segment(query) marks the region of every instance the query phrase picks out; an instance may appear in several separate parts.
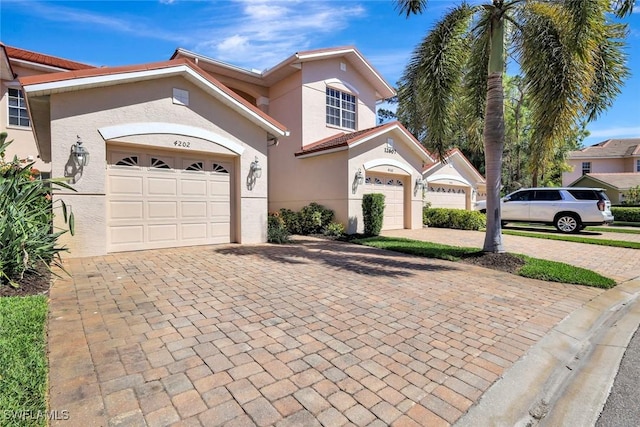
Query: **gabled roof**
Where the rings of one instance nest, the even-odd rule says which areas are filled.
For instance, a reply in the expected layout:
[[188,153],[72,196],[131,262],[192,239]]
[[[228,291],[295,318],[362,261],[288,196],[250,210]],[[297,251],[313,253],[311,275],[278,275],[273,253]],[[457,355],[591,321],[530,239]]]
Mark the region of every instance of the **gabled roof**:
[[94,66],[61,58],[31,51],[2,44],[8,57],[12,60],[23,63],[34,64],[50,68],[54,71],[61,70],[77,70],[95,68]]
[[[265,130],[275,135],[285,136],[289,134],[286,127],[248,102],[187,59],[178,59],[163,62],[119,67],[108,67],[87,69],[23,77],[19,80],[23,87],[32,121],[36,125],[34,130],[41,157],[46,160],[50,154],[50,147],[41,140],[50,142],[48,117],[50,108],[49,99],[51,94],[130,83],[174,76],[182,76],[230,108]],[[41,116],[39,120],[33,120],[36,115]]]
[[588,147],[575,151],[571,151],[568,156],[569,159],[582,158],[615,158],[635,156],[640,156],[640,138],[630,138],[626,139],[610,139]]
[[396,95],[395,89],[387,83],[377,70],[369,63],[355,47],[351,46],[304,51],[298,52],[273,67],[261,72],[242,68],[180,48],[175,51],[171,58],[184,57],[192,59],[200,65],[201,61],[203,69],[211,69],[218,73],[252,83],[265,86],[270,86],[279,81],[300,70],[302,63],[333,58],[346,58],[372,85],[376,91],[376,98],[381,99],[386,99]]
[[444,163],[455,161],[461,163],[470,173],[476,177],[478,183],[485,183],[485,179],[458,148],[453,149],[448,151],[445,156],[443,160],[437,160],[432,163],[426,165],[423,169],[423,176],[428,175],[434,171],[440,166]]
[[355,146],[389,132],[396,130],[402,133],[409,142],[410,146],[425,159],[426,162],[433,162],[433,158],[431,155],[400,122],[395,121],[362,130],[348,133],[342,132],[336,135],[326,138],[305,146],[299,151],[295,153],[295,157],[307,157],[313,155],[318,155],[348,149]]
[[5,44],[0,43],[0,78],[3,80],[15,80],[15,74],[11,66]]
[[618,189],[619,190],[627,190],[630,188],[640,185],[640,173],[587,173],[568,185],[572,187],[586,177],[587,177],[606,186]]

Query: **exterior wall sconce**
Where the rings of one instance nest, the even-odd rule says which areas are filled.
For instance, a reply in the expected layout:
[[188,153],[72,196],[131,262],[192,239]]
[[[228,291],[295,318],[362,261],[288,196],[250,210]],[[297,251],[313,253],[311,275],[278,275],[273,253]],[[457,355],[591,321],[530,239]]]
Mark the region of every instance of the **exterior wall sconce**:
[[415,185],[416,189],[420,189],[424,188],[424,180],[422,178],[418,177],[417,179],[416,177]]
[[255,179],[259,179],[261,176],[262,172],[262,168],[259,163],[257,156],[256,156],[254,161],[251,163],[250,168],[250,173]]
[[79,136],[77,136],[77,140],[76,144],[73,144],[71,148],[71,154],[80,169],[88,165],[90,157],[90,153],[82,146],[83,142]]
[[359,168],[355,175],[355,179],[358,185],[362,185],[364,182],[364,176],[360,168]]

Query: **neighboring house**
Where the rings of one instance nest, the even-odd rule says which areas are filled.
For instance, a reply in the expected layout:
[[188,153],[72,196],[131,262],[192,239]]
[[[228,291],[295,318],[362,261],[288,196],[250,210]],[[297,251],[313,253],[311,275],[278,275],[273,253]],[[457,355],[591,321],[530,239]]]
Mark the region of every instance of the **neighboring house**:
[[[426,165],[433,165],[427,179],[434,182],[453,177],[468,188],[482,181],[459,152],[452,152],[445,168],[435,166],[436,161],[398,121],[376,126],[376,103],[395,94],[394,90],[354,47],[299,52],[264,72],[249,71],[178,48],[169,61],[125,67],[107,67],[20,78],[42,161],[50,162],[53,176],[68,176],[77,192],[57,192],[54,197],[64,199],[76,215],[76,236],[62,240],[75,256],[99,255],[119,251],[230,242],[251,243],[266,241],[267,213],[282,208],[297,210],[314,201],[334,210],[337,219],[350,233],[362,231],[362,195],[379,191],[387,196],[383,228],[422,228],[423,172]],[[80,146],[90,153],[90,163],[84,164],[73,152]]]
[[563,173],[563,186],[577,186],[600,187],[606,190],[608,196],[614,204],[623,202],[625,193],[631,188],[640,185],[640,138],[632,138],[628,139],[612,139],[575,151],[570,152],[566,162],[572,167],[572,171]]
[[10,161],[16,156],[24,162],[34,162],[34,167],[41,171],[43,177],[48,177],[51,170],[49,164],[40,159],[32,132],[30,120],[23,94],[18,78],[62,71],[88,69],[93,67],[89,65],[4,45],[0,42],[0,111],[0,131],[8,132],[8,140],[14,141],[8,148],[5,154],[5,160]]
[[447,153],[444,162],[438,161],[426,166],[423,172],[425,183],[425,202],[430,203],[432,207],[441,207],[471,210],[474,202],[486,199],[486,182],[484,178],[467,159],[459,149],[454,149]]

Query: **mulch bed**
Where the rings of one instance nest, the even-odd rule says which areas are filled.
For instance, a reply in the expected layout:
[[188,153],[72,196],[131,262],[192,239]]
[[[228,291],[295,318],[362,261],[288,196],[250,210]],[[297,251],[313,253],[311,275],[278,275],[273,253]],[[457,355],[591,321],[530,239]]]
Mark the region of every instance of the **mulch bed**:
[[51,273],[45,265],[39,265],[35,271],[25,273],[24,278],[18,281],[20,287],[16,288],[4,283],[0,284],[0,297],[25,296],[33,295],[48,294],[50,286],[51,277]]
[[476,252],[462,257],[461,262],[514,274],[517,274],[518,271],[525,263],[524,259],[508,253],[494,253]]

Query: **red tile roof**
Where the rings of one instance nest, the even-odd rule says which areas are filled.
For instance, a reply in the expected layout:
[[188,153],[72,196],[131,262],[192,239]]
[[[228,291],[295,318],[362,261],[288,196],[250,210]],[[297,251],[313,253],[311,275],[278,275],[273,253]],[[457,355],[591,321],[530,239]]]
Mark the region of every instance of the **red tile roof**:
[[591,146],[586,147],[580,150],[569,152],[569,159],[576,158],[607,157],[621,157],[632,156],[640,154],[640,138],[630,138],[626,139],[610,139]]
[[421,148],[427,156],[432,157],[430,153],[405,129],[399,122],[395,121],[380,125],[370,128],[348,133],[344,132],[340,133],[305,146],[299,151],[294,154],[297,156],[305,155],[343,147],[347,147],[354,144],[364,138],[385,129],[397,126],[401,128],[408,135],[414,140],[415,144]]
[[61,58],[14,47],[3,45],[9,58],[22,60],[43,65],[60,68],[68,70],[77,70],[95,68],[94,66],[73,61]]
[[182,65],[186,65],[210,83],[235,100],[280,130],[286,133],[286,126],[280,123],[240,96],[203,70],[190,60],[182,58],[167,61],[127,66],[94,68],[30,76],[20,78],[20,83],[25,86],[47,83],[53,83],[89,77],[107,77],[112,75],[154,70],[174,67]]

